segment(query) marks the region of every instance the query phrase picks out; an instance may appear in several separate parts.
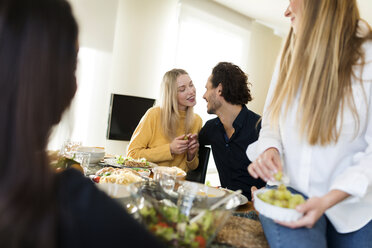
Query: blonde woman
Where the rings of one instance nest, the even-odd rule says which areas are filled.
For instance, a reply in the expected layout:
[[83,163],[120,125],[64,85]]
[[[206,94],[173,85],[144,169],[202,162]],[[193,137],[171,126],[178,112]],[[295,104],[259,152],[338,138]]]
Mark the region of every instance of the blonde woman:
[[266,180],[273,179],[273,174],[285,167],[292,189],[305,195],[308,199],[305,203],[298,206],[296,210],[304,214],[302,218],[294,222],[275,222],[263,216],[259,216],[266,236],[271,247],[371,247],[372,241],[372,73],[372,31],[368,24],[360,18],[356,0],[291,0],[285,15],[291,19],[292,27],[282,54],[280,65],[274,74],[265,109],[259,140],[248,148],[247,153],[252,162],[247,169],[253,177]]
[[202,120],[198,115],[193,113],[193,108],[196,103],[196,90],[190,77],[186,71],[181,69],[174,69],[165,73],[162,83],[161,96],[158,102],[160,106],[156,106],[148,110],[141,120],[133,134],[128,147],[127,156],[135,158],[144,158],[161,166],[176,166],[186,171],[197,169],[198,163],[198,151],[199,145],[197,135],[202,127]]

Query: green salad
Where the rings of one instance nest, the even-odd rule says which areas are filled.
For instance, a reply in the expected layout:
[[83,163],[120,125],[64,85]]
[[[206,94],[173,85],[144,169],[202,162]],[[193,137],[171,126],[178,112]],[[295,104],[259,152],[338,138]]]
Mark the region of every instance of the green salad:
[[194,248],[201,247],[201,248],[206,247],[208,238],[214,234],[215,229],[213,223],[213,214],[211,211],[207,211],[199,221],[190,224],[189,218],[181,213],[177,207],[163,206],[156,208],[144,207],[139,212],[147,226],[155,235],[172,247],[190,247]]

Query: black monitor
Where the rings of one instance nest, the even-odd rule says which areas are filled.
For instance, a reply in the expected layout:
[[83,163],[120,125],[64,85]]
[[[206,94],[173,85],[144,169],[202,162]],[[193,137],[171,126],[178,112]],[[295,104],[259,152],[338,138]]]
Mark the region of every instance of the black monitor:
[[129,141],[133,133],[139,122],[148,109],[154,105],[155,100],[147,98],[115,94],[111,94],[110,108],[109,115],[107,134],[107,138],[111,140],[120,140]]

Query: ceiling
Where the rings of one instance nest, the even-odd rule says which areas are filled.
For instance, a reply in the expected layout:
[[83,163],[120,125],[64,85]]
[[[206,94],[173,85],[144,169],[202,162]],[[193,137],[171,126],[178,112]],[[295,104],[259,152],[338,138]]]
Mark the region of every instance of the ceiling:
[[[213,0],[216,2],[238,12],[242,14],[250,17],[274,29],[277,33],[281,35],[285,35],[288,31],[290,25],[290,21],[284,17],[284,12],[290,2],[287,0]],[[372,0],[357,0],[358,2],[362,18],[366,20],[372,25]]]

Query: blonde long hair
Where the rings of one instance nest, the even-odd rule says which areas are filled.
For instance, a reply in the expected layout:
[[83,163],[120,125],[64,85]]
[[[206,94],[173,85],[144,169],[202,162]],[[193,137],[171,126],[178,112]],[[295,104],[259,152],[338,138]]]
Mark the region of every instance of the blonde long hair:
[[[180,114],[178,108],[178,99],[177,97],[178,93],[178,89],[177,78],[181,75],[189,74],[185,70],[181,69],[172,69],[164,74],[161,87],[161,95],[157,105],[160,105],[161,111],[161,123],[164,134],[170,139],[168,140],[173,140],[176,136],[176,132],[179,125],[180,118]],[[194,119],[193,107],[188,107],[186,111],[185,126],[185,134],[190,133]]]
[[272,100],[268,108],[269,120],[277,125],[283,106],[286,115],[298,92],[299,94],[299,108],[297,112],[297,119],[300,124],[300,132],[311,145],[319,144],[326,145],[338,141],[341,130],[336,126],[339,113],[342,121],[342,114],[345,107],[350,107],[359,129],[359,119],[352,94],[352,76],[354,76],[352,68],[360,58],[363,66],[365,62],[363,52],[361,48],[362,43],[368,39],[372,39],[372,32],[369,26],[369,35],[363,38],[357,36],[358,22],[360,18],[356,0],[312,0],[303,2],[303,16],[296,36],[291,28],[282,53],[279,76]]

